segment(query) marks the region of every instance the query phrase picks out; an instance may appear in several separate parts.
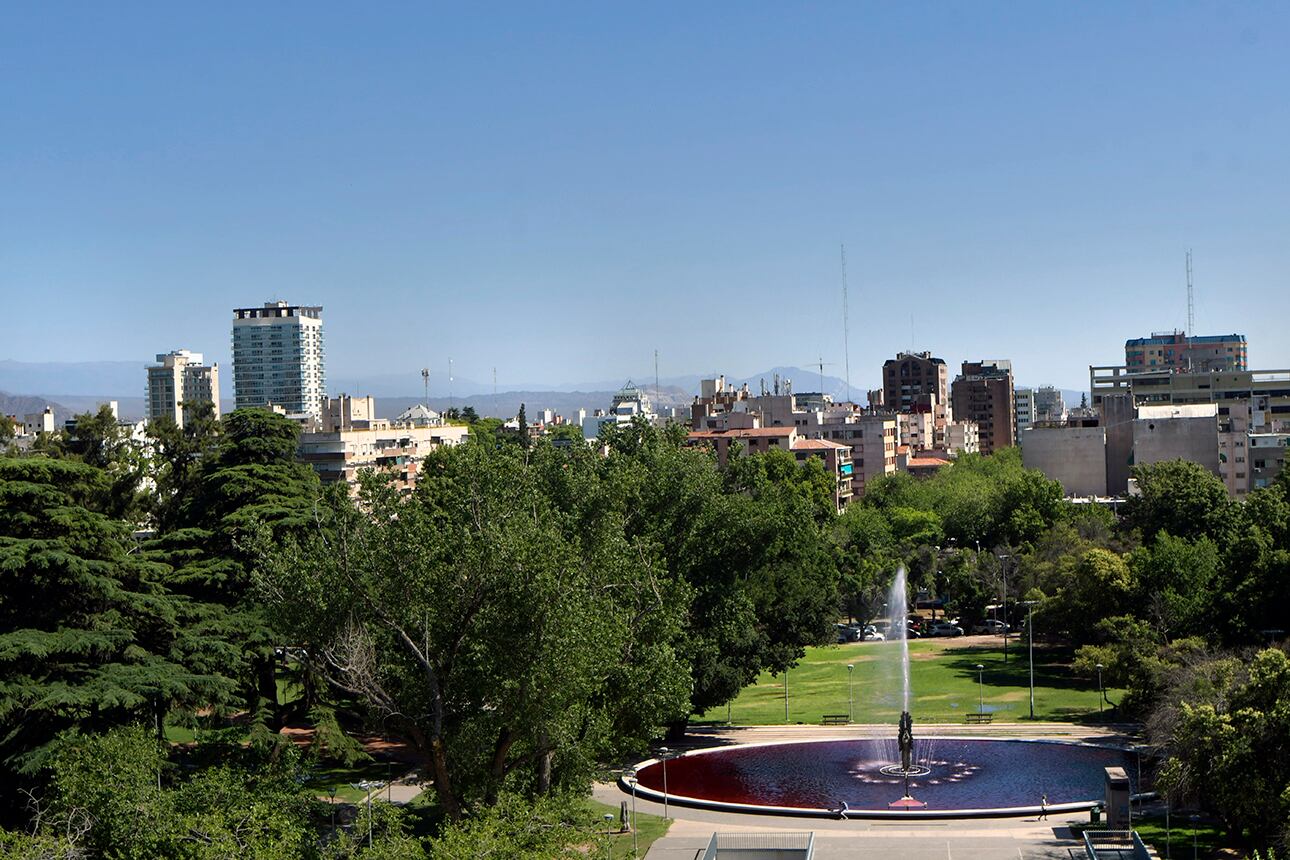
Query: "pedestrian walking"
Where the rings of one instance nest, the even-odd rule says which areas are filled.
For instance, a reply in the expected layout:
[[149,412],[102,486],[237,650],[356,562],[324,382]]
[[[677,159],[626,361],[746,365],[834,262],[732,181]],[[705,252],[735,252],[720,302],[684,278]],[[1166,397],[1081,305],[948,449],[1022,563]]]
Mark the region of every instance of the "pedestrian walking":
[[1047,807],[1048,803],[1046,793],[1041,795],[1041,812],[1038,820],[1043,820],[1047,819],[1048,815]]

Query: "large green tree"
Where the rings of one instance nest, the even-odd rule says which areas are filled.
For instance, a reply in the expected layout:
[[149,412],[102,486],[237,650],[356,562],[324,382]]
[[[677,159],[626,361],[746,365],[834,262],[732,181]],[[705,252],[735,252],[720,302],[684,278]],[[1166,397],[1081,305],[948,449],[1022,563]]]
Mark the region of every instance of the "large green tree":
[[334,500],[323,529],[301,540],[288,540],[265,571],[264,588],[287,630],[320,643],[306,657],[335,690],[360,698],[386,726],[408,738],[435,779],[437,797],[450,817],[457,818],[474,804],[491,805],[505,788],[540,794],[562,785],[585,786],[598,757],[642,748],[664,719],[685,707],[684,671],[672,646],[687,592],[672,586],[654,545],[626,538],[618,509],[607,503],[590,450],[561,451],[544,442],[532,450],[473,437],[463,445],[440,450],[426,459],[415,495],[403,498],[376,477],[367,481],[357,509]]
[[144,715],[153,723],[171,702],[200,704],[219,699],[228,691],[227,680],[201,667],[207,644],[186,629],[196,610],[191,602],[166,592],[167,569],[135,553],[129,525],[102,513],[114,505],[114,479],[104,469],[67,459],[0,457],[0,754],[8,768],[31,769],[57,732],[69,728],[99,730]]

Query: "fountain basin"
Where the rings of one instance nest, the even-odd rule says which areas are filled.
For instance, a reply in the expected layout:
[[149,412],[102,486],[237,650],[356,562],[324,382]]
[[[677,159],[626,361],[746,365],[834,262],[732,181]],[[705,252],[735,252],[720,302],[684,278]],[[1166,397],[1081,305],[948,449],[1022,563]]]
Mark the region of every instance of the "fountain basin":
[[[666,761],[668,803],[734,812],[805,816],[835,817],[844,802],[850,818],[922,818],[1026,815],[1039,812],[1041,797],[1046,794],[1049,812],[1086,810],[1105,801],[1104,768],[1116,765],[1135,775],[1134,753],[1112,746],[1054,740],[944,737],[917,737],[908,782],[909,794],[926,807],[891,807],[904,796],[905,776],[899,768],[899,754],[894,740],[874,738],[776,742],[695,751]],[[637,794],[661,802],[664,798],[663,762],[651,759],[637,766]]]

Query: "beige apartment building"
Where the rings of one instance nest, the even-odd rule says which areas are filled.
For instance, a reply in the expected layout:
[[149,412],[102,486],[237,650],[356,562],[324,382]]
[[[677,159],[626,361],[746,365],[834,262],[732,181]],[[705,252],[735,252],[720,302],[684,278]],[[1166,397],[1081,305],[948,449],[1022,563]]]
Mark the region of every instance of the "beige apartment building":
[[399,491],[410,492],[415,489],[422,462],[427,455],[440,447],[460,444],[468,436],[469,428],[463,425],[430,425],[425,423],[397,422],[375,418],[375,398],[342,396],[328,399],[322,404],[322,429],[302,432],[298,447],[298,460],[312,466],[324,484],[345,482],[357,493],[360,473],[367,470],[387,475]]
[[209,403],[213,406],[215,418],[220,416],[220,390],[219,369],[217,364],[205,366],[203,354],[181,349],[155,356],[157,364],[147,367],[147,388],[145,393],[148,421],[168,416],[182,429],[187,414],[199,403]]

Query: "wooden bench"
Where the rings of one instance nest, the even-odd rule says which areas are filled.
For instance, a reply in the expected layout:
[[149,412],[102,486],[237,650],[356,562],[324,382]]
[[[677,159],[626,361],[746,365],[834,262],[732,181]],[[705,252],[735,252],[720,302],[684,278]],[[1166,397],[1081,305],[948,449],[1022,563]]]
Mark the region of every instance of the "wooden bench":
[[992,714],[988,713],[970,713],[965,715],[965,724],[992,724]]
[[821,725],[845,725],[849,724],[850,720],[849,716],[845,714],[826,714],[822,716]]

